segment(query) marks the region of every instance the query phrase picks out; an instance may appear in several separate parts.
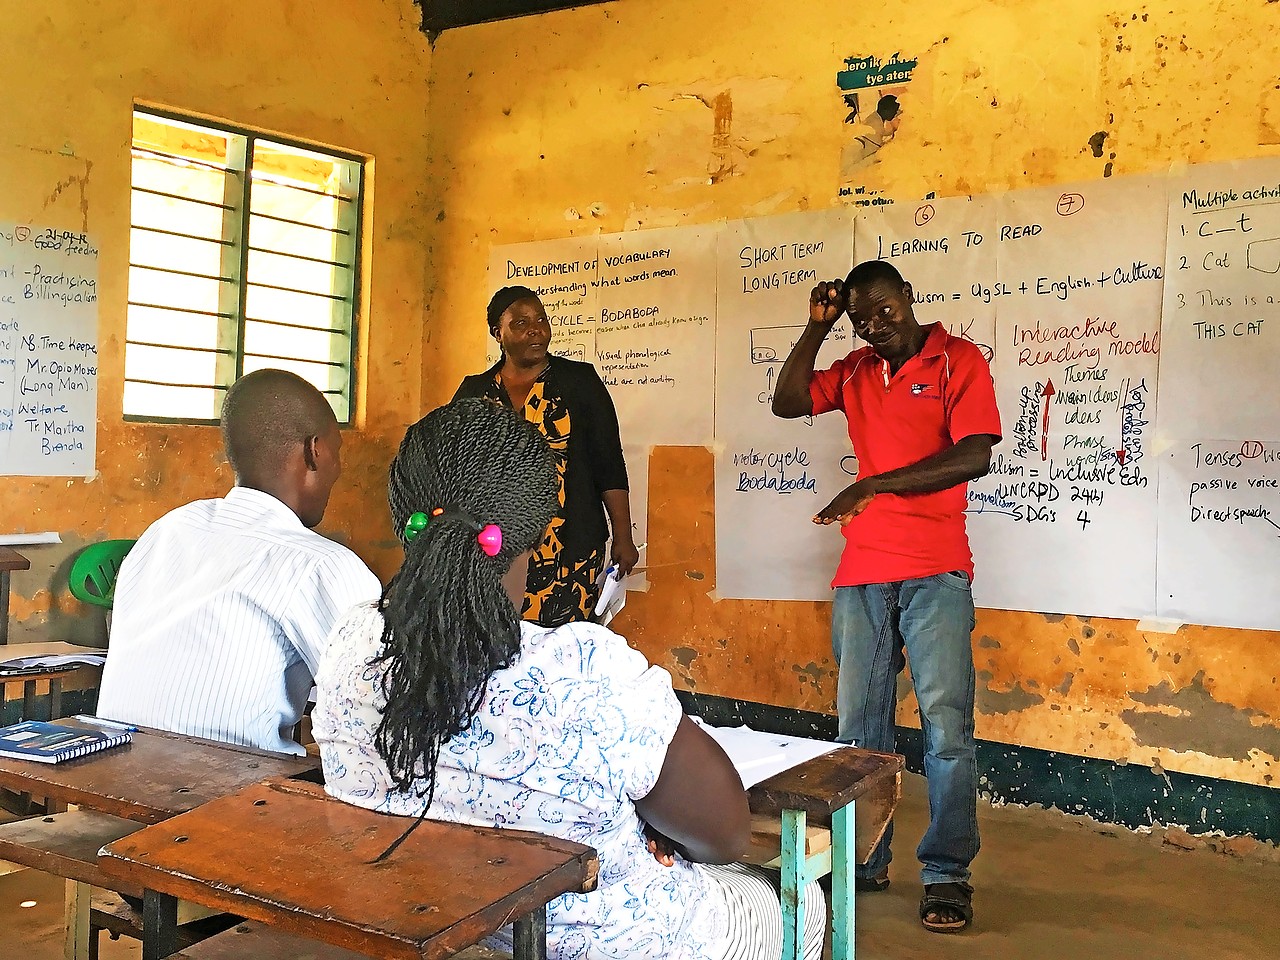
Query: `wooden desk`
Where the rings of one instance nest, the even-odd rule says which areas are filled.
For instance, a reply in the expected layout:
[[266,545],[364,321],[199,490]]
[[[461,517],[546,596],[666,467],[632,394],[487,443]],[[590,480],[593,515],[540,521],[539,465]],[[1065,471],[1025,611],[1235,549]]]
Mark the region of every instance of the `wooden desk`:
[[28,559],[10,547],[0,546],[0,645],[7,644],[11,578],[12,571],[23,571],[30,569],[30,563]]
[[[883,835],[899,799],[904,757],[844,747],[806,762],[759,783],[747,791],[752,814],[782,816],[781,892],[783,917],[783,960],[800,960],[804,922],[803,890],[806,884],[830,872],[832,876],[832,960],[851,960],[854,954],[854,864],[865,861]],[[831,827],[831,846],[811,854],[805,852],[808,822]]]
[[[144,728],[134,733],[132,744],[57,764],[0,758],[0,786],[5,788],[147,824],[157,823],[272,776],[290,777],[319,770],[320,762],[316,757],[282,755]],[[69,719],[56,721],[61,725],[99,730],[103,729]]]
[[[51,669],[17,673],[0,674],[0,715],[8,701],[7,689],[10,684],[22,684],[23,707],[20,720],[39,719],[56,720],[61,714],[62,682],[80,670],[96,670],[100,668],[75,665]],[[47,718],[36,718],[37,683],[47,681],[49,685],[49,709]]]
[[564,893],[594,888],[598,862],[593,848],[536,834],[424,820],[394,853],[382,863],[371,862],[407,830],[413,819],[380,814],[327,797],[319,785],[272,779],[105,846],[99,859],[104,873],[145,888],[143,960],[160,960],[174,951],[176,897],[273,925],[286,931],[388,960],[429,960],[450,956],[515,920],[515,960],[540,960],[545,957],[545,904]]
[[[146,728],[133,733],[133,743],[56,765],[0,758],[0,786],[43,798],[64,809],[66,804],[145,824],[157,823],[271,776],[294,776],[319,770],[319,758],[281,755]],[[53,872],[68,879],[66,957],[84,957],[91,954],[89,926],[90,900],[88,886],[52,859]],[[68,719],[57,721],[60,725],[100,730],[105,729]]]
[[142,889],[108,879],[98,867],[97,852],[103,845],[142,828],[139,824],[96,812],[78,810],[42,817],[32,817],[0,824],[0,858],[65,879],[65,897],[64,960],[87,960],[96,956],[92,888],[104,886],[132,896],[142,896]]

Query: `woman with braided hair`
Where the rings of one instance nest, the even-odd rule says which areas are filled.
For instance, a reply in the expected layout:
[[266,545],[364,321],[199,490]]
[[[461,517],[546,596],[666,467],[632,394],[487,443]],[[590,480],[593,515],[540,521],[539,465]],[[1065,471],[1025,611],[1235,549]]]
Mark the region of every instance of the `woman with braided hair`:
[[[628,480],[615,408],[603,382],[591,364],[552,355],[549,350],[552,331],[545,308],[534,290],[521,286],[508,286],[497,291],[487,307],[488,332],[501,346],[502,358],[486,372],[465,378],[453,398],[484,397],[510,408],[535,425],[551,446],[555,459],[559,507],[531,561],[523,608],[523,617],[548,627],[591,618],[599,593],[599,577],[607,559],[621,577],[629,573],[639,559],[631,528]],[[607,558],[605,548],[612,534]]]
[[[607,958],[775,959],[781,951],[781,920],[776,888],[759,871],[730,864],[748,845],[748,810],[740,778],[718,744],[683,715],[668,675],[605,627],[578,620],[552,629],[520,620],[527,565],[557,509],[554,456],[535,427],[506,407],[469,398],[435,410],[409,429],[390,470],[389,497],[394,524],[405,543],[404,563],[377,603],[355,607],[333,631],[317,676],[318,698],[312,721],[330,795],[384,813],[539,832],[591,845],[600,857],[599,886],[592,893],[564,895],[547,906],[548,955],[559,960]],[[807,888],[806,957],[821,954],[825,909],[816,883]]]

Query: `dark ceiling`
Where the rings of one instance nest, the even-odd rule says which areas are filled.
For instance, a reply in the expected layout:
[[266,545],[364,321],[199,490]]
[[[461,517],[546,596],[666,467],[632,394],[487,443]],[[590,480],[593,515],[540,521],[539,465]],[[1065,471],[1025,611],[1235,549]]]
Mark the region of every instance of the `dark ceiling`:
[[415,0],[423,11],[422,29],[432,39],[444,30],[455,27],[601,3],[607,0]]

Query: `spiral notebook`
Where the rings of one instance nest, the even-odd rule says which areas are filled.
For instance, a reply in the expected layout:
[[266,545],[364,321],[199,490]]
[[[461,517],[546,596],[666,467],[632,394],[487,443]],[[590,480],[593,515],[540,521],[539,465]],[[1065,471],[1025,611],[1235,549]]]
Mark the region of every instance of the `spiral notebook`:
[[27,760],[45,763],[57,763],[130,743],[133,736],[127,731],[109,732],[66,726],[39,721],[24,721],[0,729],[0,758]]

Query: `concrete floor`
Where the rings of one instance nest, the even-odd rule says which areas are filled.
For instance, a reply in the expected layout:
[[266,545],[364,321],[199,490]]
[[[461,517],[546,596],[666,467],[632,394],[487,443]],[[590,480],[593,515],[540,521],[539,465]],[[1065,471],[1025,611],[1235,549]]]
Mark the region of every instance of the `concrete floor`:
[[[975,924],[965,935],[943,936],[925,933],[916,919],[920,888],[912,852],[927,818],[922,779],[907,774],[897,825],[898,850],[887,892],[858,895],[858,957],[867,960],[1230,960],[1272,960],[1280,957],[1280,928],[1274,916],[1280,901],[1280,850],[1238,842],[1230,854],[1222,841],[1192,842],[1178,833],[1138,834],[1041,809],[979,806],[985,848],[975,865]],[[62,882],[25,871],[0,877],[0,960],[59,960],[61,954]],[[141,953],[136,942],[110,942],[103,936],[101,960],[137,960]],[[25,900],[36,900],[35,907],[20,908]]]
[[1280,900],[1280,850],[1246,841],[1232,844],[1238,855],[1225,852],[1223,841],[1201,842],[1178,831],[1141,834],[1044,809],[979,805],[983,849],[973,868],[975,921],[966,933],[950,936],[927,933],[917,922],[921,889],[914,849],[928,820],[923,777],[904,775],[904,797],[895,824],[895,860],[890,869],[891,887],[883,893],[859,895],[857,903],[857,955],[868,960],[1111,960],[1273,960],[1280,957],[1280,929],[1274,915]]

